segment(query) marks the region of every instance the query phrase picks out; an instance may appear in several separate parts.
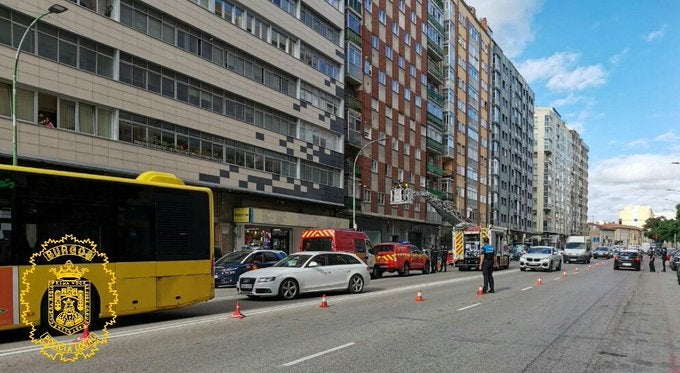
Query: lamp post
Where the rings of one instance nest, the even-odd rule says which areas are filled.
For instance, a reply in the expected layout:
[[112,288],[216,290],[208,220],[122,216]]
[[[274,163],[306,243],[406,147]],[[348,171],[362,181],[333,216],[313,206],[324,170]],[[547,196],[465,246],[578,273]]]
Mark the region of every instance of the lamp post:
[[12,137],[13,149],[12,163],[15,167],[18,163],[18,131],[16,113],[16,86],[18,63],[22,48],[23,43],[31,28],[42,18],[50,14],[58,14],[67,10],[67,8],[58,4],[54,4],[48,8],[48,11],[40,15],[33,20],[26,29],[21,38],[16,51],[14,62],[12,86],[12,119],[13,139]]
[[365,148],[374,143],[387,140],[383,137],[382,139],[378,139],[370,141],[363,146],[359,151],[355,157],[353,164],[353,186],[352,191],[353,189],[352,199],[353,203],[352,204],[352,217],[353,229],[357,231],[356,216],[356,165],[359,157]]

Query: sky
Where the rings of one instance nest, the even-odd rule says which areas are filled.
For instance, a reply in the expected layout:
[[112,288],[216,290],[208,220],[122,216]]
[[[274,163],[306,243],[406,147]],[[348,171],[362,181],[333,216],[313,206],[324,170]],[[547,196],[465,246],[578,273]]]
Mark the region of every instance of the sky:
[[476,16],[487,18],[496,41],[530,85],[535,95],[535,107],[554,107],[569,127],[577,130],[589,148],[588,221],[617,221],[619,211],[627,206],[650,206],[656,216],[675,217],[675,207],[680,201],[680,164],[671,164],[680,161],[680,21],[680,0],[466,0],[467,4],[476,8]]

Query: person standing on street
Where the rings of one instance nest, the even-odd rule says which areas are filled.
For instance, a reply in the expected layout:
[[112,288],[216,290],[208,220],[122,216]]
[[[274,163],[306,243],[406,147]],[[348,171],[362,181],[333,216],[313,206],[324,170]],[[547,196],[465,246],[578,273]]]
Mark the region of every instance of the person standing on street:
[[489,244],[489,240],[486,236],[483,241],[484,244],[481,251],[480,258],[480,263],[479,267],[483,274],[483,293],[494,293],[493,264],[494,262],[495,250],[494,246]]
[[444,246],[443,248],[442,246],[441,259],[442,263],[440,268],[440,272],[445,271],[443,272],[447,272],[447,265],[448,253],[448,249]]
[[649,252],[649,262],[650,260],[649,266],[650,272],[655,272],[655,266],[654,262],[655,258],[655,251],[654,249],[650,249]]
[[661,246],[658,253],[661,259],[662,267],[662,272],[666,272],[666,263],[665,263],[667,256],[667,250],[665,247]]

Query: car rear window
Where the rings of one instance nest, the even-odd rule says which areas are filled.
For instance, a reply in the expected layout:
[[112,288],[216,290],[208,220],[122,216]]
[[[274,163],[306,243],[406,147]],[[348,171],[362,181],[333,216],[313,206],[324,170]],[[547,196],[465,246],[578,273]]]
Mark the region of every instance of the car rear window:
[[378,245],[373,248],[375,254],[377,254],[383,252],[394,251],[395,247],[394,245]]
[[636,252],[622,252],[621,251],[620,256],[630,258],[635,258],[639,256],[640,255]]

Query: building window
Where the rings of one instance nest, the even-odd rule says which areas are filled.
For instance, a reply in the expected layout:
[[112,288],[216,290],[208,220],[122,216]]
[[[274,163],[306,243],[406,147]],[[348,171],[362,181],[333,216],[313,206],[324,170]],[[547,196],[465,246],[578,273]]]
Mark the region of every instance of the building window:
[[378,79],[380,84],[385,85],[386,85],[386,76],[385,72],[381,71],[379,73]]
[[379,21],[384,25],[386,25],[386,15],[385,11],[381,9],[379,12]]
[[[301,10],[300,18],[303,23],[327,39],[339,45],[340,41],[340,31],[333,25],[303,3]],[[351,15],[348,19],[348,27],[349,27],[356,31],[353,26],[358,28],[360,24],[354,15]],[[352,27],[350,25],[350,17],[353,17]]]
[[387,46],[385,48],[385,54],[387,59],[392,60],[393,58],[393,51],[391,47]]
[[293,0],[271,0],[272,4],[273,3],[288,13],[293,16],[295,16],[296,12],[296,2]]
[[316,107],[333,115],[338,115],[338,109],[340,105],[340,100],[336,97],[304,82],[301,82],[301,95],[300,99]]
[[368,189],[364,189],[363,192],[363,202],[370,203],[371,201],[371,199],[372,191]]
[[395,80],[393,80],[392,83],[392,90],[393,92],[398,94],[399,92],[399,82]]
[[339,65],[317,51],[303,43],[301,43],[300,50],[300,60],[304,62],[313,68],[334,79],[338,78]]

